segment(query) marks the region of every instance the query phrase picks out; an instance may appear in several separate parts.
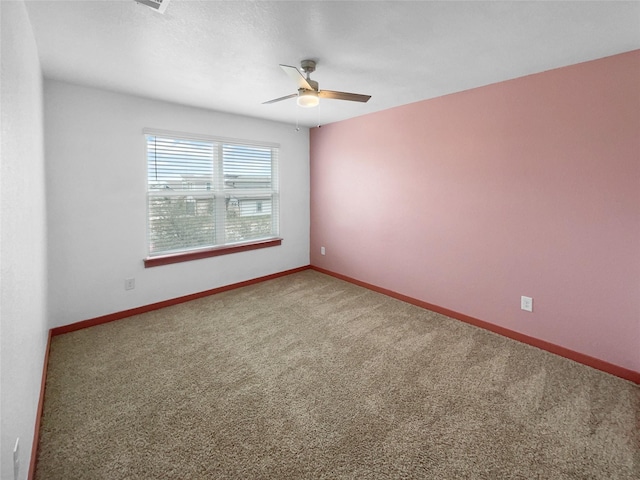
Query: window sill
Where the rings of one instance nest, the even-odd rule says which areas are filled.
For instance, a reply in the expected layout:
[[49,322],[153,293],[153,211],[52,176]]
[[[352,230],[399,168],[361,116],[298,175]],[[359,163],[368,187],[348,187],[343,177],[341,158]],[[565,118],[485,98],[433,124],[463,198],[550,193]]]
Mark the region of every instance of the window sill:
[[236,244],[210,248],[210,249],[152,257],[148,257],[144,259],[144,264],[145,268],[149,268],[164,265],[189,261],[216,256],[231,254],[244,251],[279,246],[282,242],[282,238],[274,238],[248,243]]

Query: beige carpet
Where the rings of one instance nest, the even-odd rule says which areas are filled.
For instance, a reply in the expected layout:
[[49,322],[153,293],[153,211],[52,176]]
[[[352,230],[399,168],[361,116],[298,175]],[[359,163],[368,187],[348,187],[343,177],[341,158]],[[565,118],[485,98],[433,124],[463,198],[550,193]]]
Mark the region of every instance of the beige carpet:
[[36,479],[335,479],[427,478],[432,479],[640,479],[640,388],[631,383],[491,333],[309,270],[244,288],[53,338],[51,349]]

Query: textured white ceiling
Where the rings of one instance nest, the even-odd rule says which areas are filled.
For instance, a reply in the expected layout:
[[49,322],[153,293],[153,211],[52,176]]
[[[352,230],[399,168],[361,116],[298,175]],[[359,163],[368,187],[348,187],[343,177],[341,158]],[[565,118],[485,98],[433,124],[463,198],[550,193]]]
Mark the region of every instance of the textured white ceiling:
[[[131,0],[99,0],[67,1],[27,0],[27,5],[46,77],[190,105],[290,123],[310,126],[328,123],[484,85],[640,48],[640,2],[515,2],[285,1],[211,1],[171,0],[164,16]],[[277,65],[281,63],[297,66],[305,57],[319,61],[312,78],[320,83],[320,88],[373,95],[367,104],[324,99],[318,109],[300,109],[293,99],[264,106],[261,102],[296,92],[296,87]]]

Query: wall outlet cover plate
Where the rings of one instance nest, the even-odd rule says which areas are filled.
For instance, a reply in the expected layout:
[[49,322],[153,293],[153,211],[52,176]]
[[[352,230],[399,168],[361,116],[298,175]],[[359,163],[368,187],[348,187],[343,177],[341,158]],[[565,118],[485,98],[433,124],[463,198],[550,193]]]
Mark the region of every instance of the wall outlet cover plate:
[[533,312],[533,298],[525,296],[521,296],[521,309],[525,311],[532,312]]

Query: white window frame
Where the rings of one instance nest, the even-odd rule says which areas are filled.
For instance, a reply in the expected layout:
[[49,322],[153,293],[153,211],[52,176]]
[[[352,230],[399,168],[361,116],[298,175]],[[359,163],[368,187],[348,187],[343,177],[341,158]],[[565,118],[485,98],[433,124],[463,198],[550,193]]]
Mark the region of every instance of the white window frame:
[[[145,145],[145,163],[147,171],[146,191],[147,255],[145,266],[154,266],[258,248],[280,245],[282,240],[279,236],[279,180],[278,161],[280,144],[247,140],[145,128],[143,134]],[[151,252],[150,217],[150,199],[154,196],[186,196],[204,198],[214,198],[214,211],[215,239],[211,245],[180,248],[156,252]],[[216,152],[213,156],[213,183],[210,190],[191,191],[183,190],[168,192],[151,189],[148,175],[149,169],[147,136],[154,136],[178,140],[205,142],[211,142]],[[271,149],[271,188],[243,188],[233,189],[225,188],[225,181],[223,171],[223,147],[227,145]],[[271,234],[245,240],[227,242],[225,238],[225,224],[227,217],[225,200],[230,197],[240,200],[251,198],[269,198],[271,202]]]

